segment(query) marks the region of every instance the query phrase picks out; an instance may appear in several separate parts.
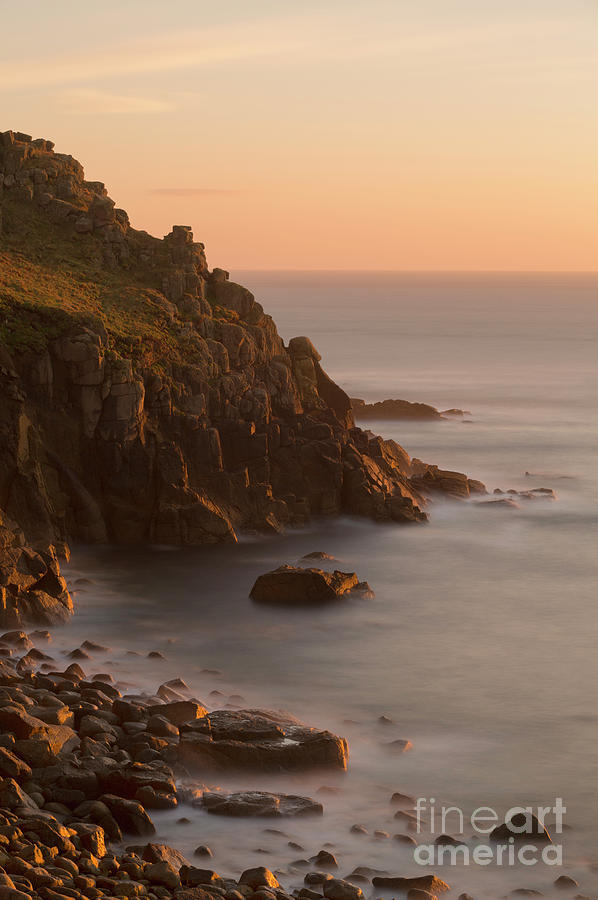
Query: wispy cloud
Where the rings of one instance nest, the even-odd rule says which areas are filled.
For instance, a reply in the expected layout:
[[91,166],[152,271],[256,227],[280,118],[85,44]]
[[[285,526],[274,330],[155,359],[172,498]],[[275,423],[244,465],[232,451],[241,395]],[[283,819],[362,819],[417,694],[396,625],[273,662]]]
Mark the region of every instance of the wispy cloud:
[[163,112],[171,107],[168,102],[150,97],[142,97],[118,94],[94,89],[70,88],[58,93],[57,97],[58,103],[64,112],[79,115],[115,115],[150,114]]
[[[9,49],[0,63],[0,91],[16,91],[29,88],[80,84],[96,80],[119,79],[142,74],[198,69],[227,63],[250,62],[305,65],[316,60],[332,61],[374,59],[390,56],[396,60],[428,65],[441,64],[448,56],[455,62],[468,53],[483,59],[489,50],[496,53],[498,45],[510,47],[515,42],[528,53],[530,42],[552,44],[546,51],[553,67],[559,64],[551,50],[559,46],[568,26],[577,27],[566,18],[551,17],[449,24],[441,23],[431,27],[429,18],[410,22],[407,28],[401,26],[400,19],[387,27],[381,27],[374,17],[354,16],[348,8],[340,24],[338,17],[327,12],[303,13],[261,21],[171,31],[131,38],[91,52],[54,55],[12,60]],[[589,47],[586,63],[591,64]]]
[[282,59],[308,52],[313,41],[297,23],[286,19],[260,23],[246,23],[242,25],[166,32],[133,38],[89,53],[64,54],[20,61],[18,67],[10,60],[0,62],[0,90],[12,90],[23,88],[85,82],[96,79],[119,78],[124,76],[199,68],[214,64],[255,59]]
[[241,193],[239,190],[233,189],[208,188],[194,187],[174,187],[166,188],[154,188],[149,190],[149,193],[153,195],[178,197],[197,196],[211,196],[234,195]]

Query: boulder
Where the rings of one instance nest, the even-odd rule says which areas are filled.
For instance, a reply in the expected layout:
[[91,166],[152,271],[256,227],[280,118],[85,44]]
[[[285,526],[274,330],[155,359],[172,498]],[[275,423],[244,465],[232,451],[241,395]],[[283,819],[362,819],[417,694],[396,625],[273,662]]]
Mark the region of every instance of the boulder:
[[332,573],[314,568],[306,568],[284,565],[277,569],[259,576],[252,588],[250,594],[251,599],[259,603],[283,605],[309,605],[330,602],[338,599],[358,586],[359,580],[355,573],[346,573],[336,570]]
[[309,798],[281,793],[274,793],[258,791],[247,791],[229,794],[213,792],[203,792],[202,803],[209,813],[234,817],[254,817],[258,816],[269,817],[293,817],[309,815],[323,815],[323,805]]
[[265,867],[256,867],[245,870],[241,875],[238,883],[241,885],[247,885],[255,890],[264,886],[275,890],[281,887],[275,875],[270,870]]
[[288,771],[321,768],[335,768],[346,769],[348,757],[347,741],[329,732],[314,729],[285,714],[261,710],[219,710],[208,714],[191,725],[183,726],[178,749],[179,762],[191,769],[245,769],[261,771]]

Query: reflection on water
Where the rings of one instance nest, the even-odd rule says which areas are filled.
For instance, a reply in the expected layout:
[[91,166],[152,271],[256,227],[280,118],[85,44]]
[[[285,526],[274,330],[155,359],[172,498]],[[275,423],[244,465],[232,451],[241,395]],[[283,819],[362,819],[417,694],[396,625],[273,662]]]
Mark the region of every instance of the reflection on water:
[[[224,787],[279,789],[316,796],[326,805],[323,820],[276,822],[283,835],[263,831],[273,823],[230,821],[190,808],[156,815],[161,837],[190,851],[200,843],[213,847],[215,869],[237,873],[248,864],[282,868],[332,842],[343,875],[362,864],[401,874],[418,873],[410,848],[372,834],[376,828],[394,834],[404,830],[388,800],[395,790],[465,807],[491,806],[502,812],[514,804],[550,805],[558,795],[566,804],[565,862],[587,894],[594,890],[587,862],[594,859],[598,833],[591,801],[597,789],[595,688],[598,623],[595,606],[598,479],[595,456],[598,434],[595,407],[597,364],[588,349],[588,331],[596,321],[595,286],[584,281],[487,283],[484,303],[478,282],[377,281],[367,307],[368,281],[314,280],[299,312],[293,301],[306,282],[254,276],[255,288],[286,334],[308,332],[324,355],[328,369],[357,395],[373,399],[392,396],[472,409],[474,422],[384,423],[378,429],[402,442],[413,454],[504,488],[555,487],[560,499],[500,510],[464,504],[434,504],[428,527],[383,527],[353,520],[327,522],[278,538],[247,538],[238,547],[183,550],[76,548],[67,577],[93,579],[77,596],[77,616],[57,636],[56,649],[72,648],[87,637],[111,646],[111,653],[87,665],[149,690],[179,674],[211,709],[225,704],[230,694],[241,694],[248,705],[289,709],[307,722],[335,730],[350,739],[351,759],[349,773],[259,779],[249,776],[218,780]],[[257,574],[314,550],[326,550],[376,589],[374,600],[351,599],[327,608],[281,609],[252,605],[247,596]],[[502,896],[509,886],[547,889],[560,872],[545,868],[487,869],[445,871],[448,882],[479,896]],[[414,750],[397,757],[383,745],[397,738],[410,738]],[[354,822],[366,825],[371,835],[362,838],[348,832]],[[165,661],[146,660],[148,650],[162,650]],[[351,348],[346,334],[359,334],[359,348]],[[302,868],[285,881],[301,885]],[[289,839],[304,846],[304,853],[287,847]],[[191,825],[176,824],[182,814],[191,819]],[[339,791],[316,794],[324,784]]]

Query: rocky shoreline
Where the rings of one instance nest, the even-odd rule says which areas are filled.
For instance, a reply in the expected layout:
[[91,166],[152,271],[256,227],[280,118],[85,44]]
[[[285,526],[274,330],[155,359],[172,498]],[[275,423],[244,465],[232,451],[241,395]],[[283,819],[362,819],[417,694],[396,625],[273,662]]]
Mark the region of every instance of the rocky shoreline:
[[[322,806],[306,798],[263,793],[237,795],[203,792],[196,777],[236,767],[252,772],[347,767],[348,747],[342,738],[307,726],[287,716],[264,710],[208,710],[190,696],[182,679],[158,686],[155,696],[122,695],[107,673],[88,678],[78,662],[71,662],[64,670],[56,671],[49,652],[50,632],[12,632],[0,636],[0,693],[0,895],[7,900],[114,897],[193,900],[224,897],[230,900],[253,896],[258,900],[287,897],[275,876],[264,867],[246,871],[234,880],[198,865],[192,865],[174,848],[146,842],[155,834],[151,811],[176,808],[180,802],[198,803],[214,814],[271,816],[321,814]],[[90,640],[70,656],[85,658],[103,649]],[[196,855],[210,857],[208,848],[199,848]],[[181,778],[198,786],[180,788]]]
[[[366,895],[406,896],[410,900],[428,900],[450,889],[450,884],[429,869],[418,875],[403,874],[399,856],[398,873],[362,864],[342,877],[331,843],[307,859],[249,867],[233,876],[210,868],[211,848],[201,843],[190,856],[161,841],[152,817],[175,809],[186,823],[185,809],[198,808],[213,816],[266,824],[274,820],[325,816],[326,800],[266,790],[223,791],[214,780],[228,772],[244,772],[246,777],[273,777],[280,773],[345,772],[350,757],[346,739],[305,725],[289,715],[269,710],[227,708],[208,710],[180,678],[171,678],[152,693],[138,692],[133,685],[121,690],[109,673],[89,674],[108,649],[89,639],[67,654],[53,651],[51,631],[30,632],[14,631],[0,635],[0,895],[7,900],[99,900],[103,897],[171,900],[361,900]],[[394,836],[397,847],[416,848],[414,798],[396,792],[387,798],[401,833]],[[561,875],[556,886],[573,890],[578,885],[571,876]],[[356,824],[349,830],[361,837],[370,835],[365,826]],[[449,835],[441,835],[435,845],[460,843]],[[371,836],[378,841],[391,838],[386,831],[377,831]],[[62,670],[56,660],[64,654],[69,664]],[[304,847],[289,841],[289,847],[300,853]],[[541,840],[551,840],[542,827]],[[521,897],[528,888],[512,892]]]

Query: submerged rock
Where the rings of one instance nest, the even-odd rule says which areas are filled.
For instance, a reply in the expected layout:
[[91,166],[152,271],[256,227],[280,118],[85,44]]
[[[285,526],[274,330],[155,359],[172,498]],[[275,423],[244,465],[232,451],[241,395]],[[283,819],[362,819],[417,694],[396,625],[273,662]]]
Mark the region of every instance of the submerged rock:
[[495,500],[479,501],[477,505],[480,506],[489,507],[497,509],[511,508],[516,509],[520,509],[520,504],[511,498],[502,498]]
[[386,742],[382,745],[389,751],[398,754],[402,754],[413,749],[413,745],[411,741],[407,739],[396,739],[390,742]]
[[291,817],[323,814],[323,805],[309,798],[295,795],[257,791],[248,791],[229,794],[210,792],[204,792],[202,799],[202,805],[209,813],[237,817],[252,817],[256,816],[275,817]]
[[355,573],[347,573],[336,570],[332,573],[314,568],[304,568],[285,565],[277,569],[259,576],[251,589],[250,596],[254,602],[281,605],[309,605],[329,602],[337,599],[358,588],[359,584],[364,585],[358,589],[363,592],[372,590],[364,583],[360,583]]
[[208,714],[195,722],[182,726],[178,754],[179,761],[190,769],[245,769],[267,771],[290,771],[324,767],[346,769],[348,757],[347,741],[329,732],[314,729],[285,714],[261,710],[220,710]]

